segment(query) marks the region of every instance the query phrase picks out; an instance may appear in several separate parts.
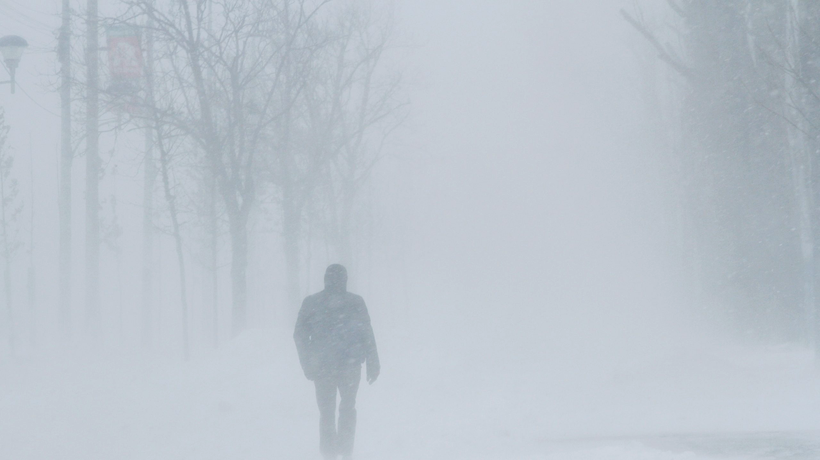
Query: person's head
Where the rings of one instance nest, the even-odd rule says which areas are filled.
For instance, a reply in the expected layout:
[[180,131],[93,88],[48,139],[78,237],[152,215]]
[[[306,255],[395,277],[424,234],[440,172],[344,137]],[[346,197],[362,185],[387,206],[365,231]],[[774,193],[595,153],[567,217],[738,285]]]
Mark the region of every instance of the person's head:
[[325,285],[325,290],[335,292],[346,292],[348,276],[346,268],[339,264],[331,264],[327,269],[324,277]]

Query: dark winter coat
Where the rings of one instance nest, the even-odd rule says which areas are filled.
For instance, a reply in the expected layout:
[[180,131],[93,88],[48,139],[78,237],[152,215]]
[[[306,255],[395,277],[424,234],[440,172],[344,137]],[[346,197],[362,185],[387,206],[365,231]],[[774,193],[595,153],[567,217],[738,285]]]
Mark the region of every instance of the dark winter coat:
[[336,375],[341,370],[367,363],[368,376],[378,375],[380,366],[377,349],[369,315],[364,300],[359,296],[346,291],[347,275],[342,266],[330,266],[325,276],[325,289],[304,299],[295,328],[294,337],[301,365],[307,378],[313,380],[321,377]]

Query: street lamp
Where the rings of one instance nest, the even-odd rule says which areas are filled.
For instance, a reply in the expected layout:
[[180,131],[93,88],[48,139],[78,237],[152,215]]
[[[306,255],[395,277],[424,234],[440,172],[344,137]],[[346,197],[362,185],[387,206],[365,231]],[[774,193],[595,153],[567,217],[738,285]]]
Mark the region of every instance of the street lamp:
[[14,35],[10,35],[0,38],[0,53],[7,68],[10,75],[10,80],[2,83],[10,83],[11,87],[11,93],[15,94],[15,76],[17,67],[24,51],[28,44],[26,40],[19,36]]

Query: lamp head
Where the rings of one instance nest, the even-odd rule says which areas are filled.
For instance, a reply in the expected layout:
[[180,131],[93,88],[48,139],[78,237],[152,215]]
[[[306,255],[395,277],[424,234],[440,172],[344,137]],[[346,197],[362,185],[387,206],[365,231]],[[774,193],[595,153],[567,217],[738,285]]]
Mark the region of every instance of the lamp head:
[[13,35],[0,37],[0,52],[6,65],[10,71],[13,71],[17,66],[25,49],[28,45],[26,40],[19,36]]

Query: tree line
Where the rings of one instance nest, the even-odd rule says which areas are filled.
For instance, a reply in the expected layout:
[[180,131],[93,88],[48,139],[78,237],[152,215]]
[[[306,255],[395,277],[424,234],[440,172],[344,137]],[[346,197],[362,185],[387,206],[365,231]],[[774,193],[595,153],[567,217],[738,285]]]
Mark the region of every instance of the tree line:
[[[306,249],[320,239],[330,259],[354,265],[361,256],[360,243],[368,223],[363,194],[376,166],[387,152],[390,136],[408,115],[401,69],[390,57],[396,48],[390,11],[375,2],[344,0],[111,0],[101,15],[98,0],[88,0],[82,5],[63,0],[62,25],[57,35],[63,124],[61,134],[59,217],[59,306],[56,314],[64,338],[100,336],[104,325],[100,318],[116,307],[100,301],[100,286],[116,283],[140,284],[140,338],[149,347],[158,331],[157,309],[170,303],[158,301],[158,282],[170,283],[166,266],[174,266],[174,299],[170,302],[182,317],[178,329],[185,357],[190,355],[192,309],[211,316],[210,331],[200,330],[218,344],[221,327],[235,336],[251,326],[248,311],[249,254],[253,238],[270,238],[257,229],[268,228],[280,242],[284,261],[285,318],[294,315],[304,291],[301,284]],[[100,187],[119,180],[105,168],[120,151],[100,152],[101,146],[120,136],[140,145],[137,151],[142,190],[141,269],[128,271],[125,281],[100,270],[100,248],[120,251],[117,196],[101,197]],[[0,131],[0,189],[11,194],[0,194],[0,255],[8,261],[18,246],[5,213],[15,213],[16,197],[3,127]],[[72,200],[77,161],[84,161],[84,253],[79,261],[75,249],[76,205]],[[189,289],[191,261],[204,267],[209,274],[202,301],[192,305]],[[227,253],[230,314],[219,316],[221,254]],[[84,267],[81,309],[75,307],[77,275],[71,271],[81,263]],[[172,242],[174,252],[157,263],[158,236]],[[14,307],[8,301],[7,337],[14,340]]]
[[668,0],[657,15],[638,8],[621,11],[623,17],[644,42],[646,100],[655,115],[653,128],[661,151],[666,152],[674,197],[669,217],[688,290],[688,302],[695,310],[730,322],[737,331],[752,338],[776,341],[802,341],[820,346],[816,295],[819,283],[817,243],[820,239],[820,122],[820,4],[814,1],[732,0],[717,2],[701,0]]

